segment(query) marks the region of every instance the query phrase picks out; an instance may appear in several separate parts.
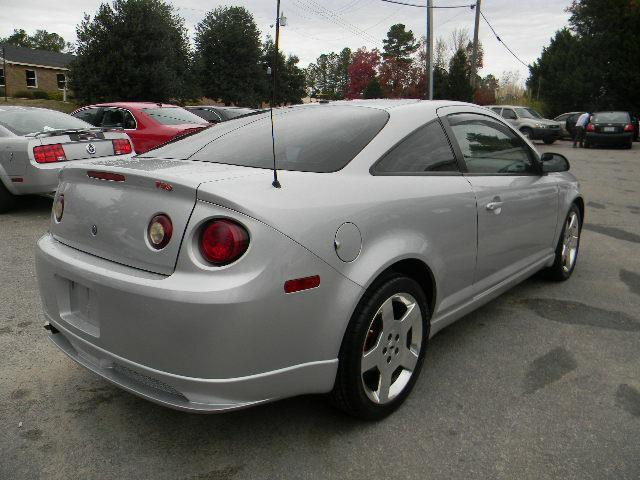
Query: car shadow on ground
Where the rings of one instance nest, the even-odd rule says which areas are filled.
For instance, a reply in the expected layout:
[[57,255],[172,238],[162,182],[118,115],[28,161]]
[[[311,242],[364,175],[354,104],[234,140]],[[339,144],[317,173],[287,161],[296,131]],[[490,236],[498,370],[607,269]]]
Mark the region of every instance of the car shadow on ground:
[[28,195],[26,196],[21,196],[17,197],[14,207],[7,213],[22,216],[28,216],[34,213],[45,213],[51,210],[52,204],[52,198],[33,195]]

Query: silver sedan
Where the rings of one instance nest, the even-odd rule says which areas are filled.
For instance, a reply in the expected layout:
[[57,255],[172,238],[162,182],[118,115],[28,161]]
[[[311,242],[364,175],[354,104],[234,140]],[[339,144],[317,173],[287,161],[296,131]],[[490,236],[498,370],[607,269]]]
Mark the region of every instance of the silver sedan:
[[301,394],[330,392],[335,405],[354,415],[373,420],[389,414],[405,400],[417,380],[429,340],[440,330],[540,270],[553,280],[567,280],[576,266],[584,205],[576,179],[569,172],[567,159],[557,154],[540,155],[523,136],[490,110],[464,103],[411,101],[363,101],[286,108],[275,111],[275,162],[281,189],[273,186],[271,125],[268,113],[233,120],[125,162],[110,160],[64,168],[54,206],[50,231],[37,242],[37,271],[50,340],[75,361],[118,386],[147,399],[179,409],[204,412],[225,411]]
[[71,161],[97,158],[107,156],[132,157],[132,145],[127,135],[121,131],[110,131],[93,127],[89,124],[64,113],[42,108],[11,106],[0,106],[0,213],[10,210],[16,202],[18,196],[29,194],[53,194],[57,187],[59,171]]

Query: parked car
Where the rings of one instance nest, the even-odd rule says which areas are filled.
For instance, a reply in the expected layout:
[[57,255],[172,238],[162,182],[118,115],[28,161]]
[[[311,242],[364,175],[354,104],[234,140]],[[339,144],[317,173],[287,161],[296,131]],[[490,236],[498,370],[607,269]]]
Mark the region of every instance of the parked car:
[[129,158],[132,153],[132,147],[127,135],[121,132],[96,128],[83,121],[61,112],[41,108],[10,106],[2,105],[0,109],[0,213],[8,211],[14,206],[19,196],[30,194],[52,195],[58,184],[58,176],[61,169],[74,161],[116,156],[120,158]]
[[203,128],[208,125],[207,121],[196,115],[178,106],[158,103],[134,102],[118,102],[90,105],[79,109],[70,114],[95,126],[114,128],[122,128],[130,137],[137,153],[143,153],[175,138]]
[[330,392],[335,404],[354,415],[373,420],[389,414],[403,402],[416,382],[429,339],[441,329],[543,268],[555,280],[568,280],[576,266],[584,206],[576,179],[569,172],[566,158],[549,152],[541,156],[515,129],[489,110],[462,102],[388,101],[339,102],[276,109],[275,154],[281,188],[273,188],[271,123],[269,113],[233,120],[129,160],[63,170],[49,232],[38,241],[36,259],[38,280],[50,339],[73,360],[118,386],[150,400],[182,410],[220,412],[301,394]]
[[185,109],[214,124],[226,121],[243,116],[250,115],[257,113],[261,110],[241,107],[204,106],[186,106]]
[[591,121],[587,126],[585,135],[584,146],[588,148],[594,145],[612,145],[623,146],[628,149],[632,148],[633,143],[634,129],[629,113],[621,111],[608,111],[606,112],[597,112],[592,115]]
[[553,119],[561,125],[562,134],[561,137],[564,138],[569,138],[573,139],[575,135],[575,126],[578,119],[584,112],[568,112],[560,115]]
[[543,140],[545,144],[552,144],[562,136],[562,131],[561,124],[556,121],[543,118],[538,112],[529,107],[504,105],[498,106],[489,106],[489,108],[500,115],[507,120],[526,137],[531,140]]

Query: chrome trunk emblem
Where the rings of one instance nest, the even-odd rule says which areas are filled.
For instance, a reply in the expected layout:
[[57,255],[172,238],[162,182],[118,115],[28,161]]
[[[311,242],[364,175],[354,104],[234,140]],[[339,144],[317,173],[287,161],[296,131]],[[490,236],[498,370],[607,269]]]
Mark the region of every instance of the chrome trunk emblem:
[[92,155],[96,153],[96,149],[94,145],[92,143],[88,143],[86,146],[86,149],[88,153]]

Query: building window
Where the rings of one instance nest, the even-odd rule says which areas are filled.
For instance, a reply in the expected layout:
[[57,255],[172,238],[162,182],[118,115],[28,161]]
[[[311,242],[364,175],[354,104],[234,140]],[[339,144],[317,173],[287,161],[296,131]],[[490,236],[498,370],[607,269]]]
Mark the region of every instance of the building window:
[[58,89],[63,90],[65,89],[66,81],[66,75],[64,74],[57,74],[57,83]]
[[26,86],[29,87],[33,88],[37,88],[37,76],[35,70],[26,70]]
[[2,68],[0,68],[0,86],[4,86],[5,84],[5,80],[4,69]]

